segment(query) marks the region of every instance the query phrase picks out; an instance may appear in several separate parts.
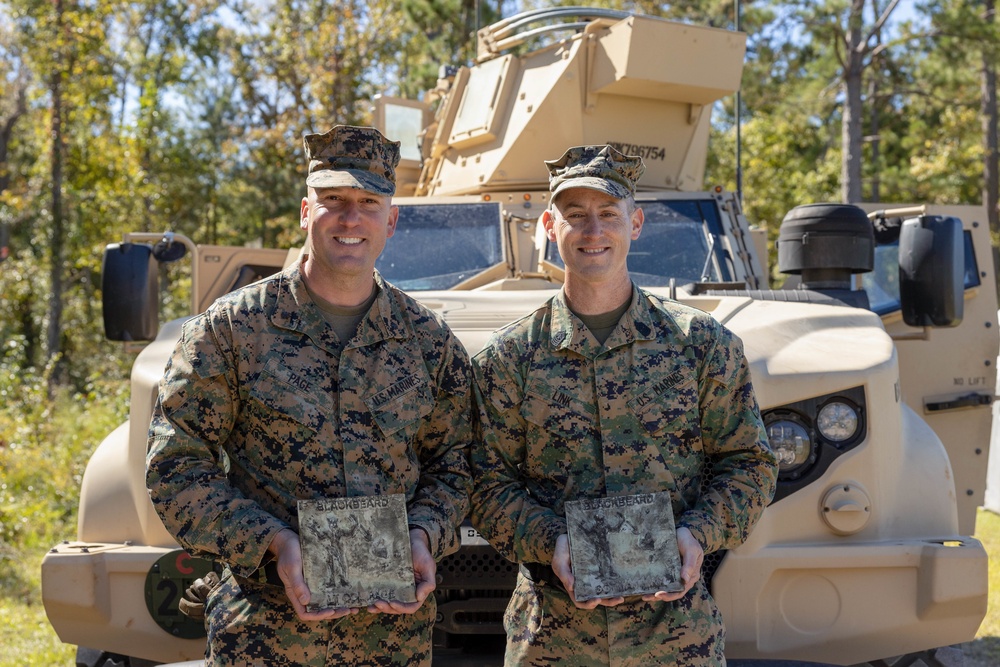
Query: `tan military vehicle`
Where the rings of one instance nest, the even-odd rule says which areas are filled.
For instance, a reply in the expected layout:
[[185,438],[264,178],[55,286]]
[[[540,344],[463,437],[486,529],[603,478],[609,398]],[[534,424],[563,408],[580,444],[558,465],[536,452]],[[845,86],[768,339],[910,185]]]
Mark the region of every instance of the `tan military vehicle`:
[[[971,534],[984,492],[998,341],[995,283],[985,216],[972,207],[874,206],[868,216],[857,207],[806,203],[787,215],[780,232],[777,262],[789,279],[784,290],[769,290],[764,236],[750,228],[735,194],[702,186],[712,105],[739,88],[746,35],[617,12],[571,8],[523,13],[480,31],[477,63],[447,72],[422,102],[379,99],[375,121],[391,137],[404,139],[399,225],[377,267],[387,278],[442,314],[474,354],[494,329],[530,311],[556,293],[564,271],[558,253],[541,232],[538,217],[548,203],[544,159],[557,157],[570,145],[605,143],[644,157],[647,167],[637,195],[647,220],[628,262],[638,284],[706,311],[742,337],[771,443],[782,463],[777,494],[747,544],[710,558],[704,569],[728,627],[727,654],[732,660],[766,659],[855,664],[906,654],[921,654],[973,639],[987,606],[987,554]],[[77,539],[54,546],[42,564],[44,604],[51,623],[65,642],[81,645],[81,664],[110,665],[195,660],[202,656],[204,629],[177,612],[177,601],[190,581],[213,566],[181,551],[156,517],[143,487],[146,433],[159,379],[182,322],[156,323],[157,262],[176,259],[185,246],[193,263],[191,311],[201,311],[220,295],[280,269],[296,256],[295,250],[197,246],[177,235],[131,234],[105,255],[105,320],[109,338],[130,341],[151,340],[134,362],[130,418],[99,445],[83,477]],[[496,645],[514,571],[470,528],[464,528],[462,550],[440,565],[435,661]]]

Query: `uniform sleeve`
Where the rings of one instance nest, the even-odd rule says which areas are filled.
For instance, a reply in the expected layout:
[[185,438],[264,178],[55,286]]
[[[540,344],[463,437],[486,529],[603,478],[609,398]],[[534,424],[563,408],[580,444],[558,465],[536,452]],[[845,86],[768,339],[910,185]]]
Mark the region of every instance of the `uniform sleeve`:
[[565,519],[532,498],[520,474],[526,457],[525,422],[519,411],[522,395],[522,385],[500,357],[495,346],[490,345],[474,358],[473,365],[478,412],[477,437],[470,456],[473,472],[472,523],[497,551],[511,561],[551,564],[557,538],[566,531]]
[[449,336],[447,348],[437,380],[437,392],[435,406],[418,431],[415,440],[420,466],[420,476],[417,490],[407,507],[409,524],[423,529],[428,534],[431,554],[437,560],[458,550],[460,543],[456,530],[468,513],[471,481],[468,458],[468,450],[473,437],[472,425],[471,370],[467,352],[453,336]]
[[777,463],[768,443],[752,385],[748,365],[744,356],[741,341],[723,327],[717,325],[715,335],[709,346],[699,377],[699,403],[703,444],[707,462],[707,481],[695,506],[681,516],[678,525],[688,527],[707,553],[738,546],[744,542],[773,496],[777,477]]
[[162,379],[150,426],[146,463],[146,484],[151,501],[167,529],[181,545],[193,553],[225,561],[239,574],[248,575],[258,568],[274,535],[287,526],[244,496],[228,483],[221,459],[222,446],[230,436],[239,408],[230,340],[219,332],[224,330],[205,313],[187,322]]

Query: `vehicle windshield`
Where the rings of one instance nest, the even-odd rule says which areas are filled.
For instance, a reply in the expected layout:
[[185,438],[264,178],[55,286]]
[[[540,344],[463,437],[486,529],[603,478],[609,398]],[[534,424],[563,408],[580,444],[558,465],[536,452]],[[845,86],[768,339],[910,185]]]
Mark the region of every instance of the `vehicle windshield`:
[[[715,202],[708,200],[641,200],[636,202],[644,211],[645,219],[640,237],[632,242],[627,260],[630,276],[639,286],[659,287],[668,286],[673,278],[678,285],[697,282],[730,280],[729,270],[724,263],[708,260],[711,252],[716,260],[722,253],[717,239],[722,230]],[[560,267],[564,266],[555,243],[548,242],[544,258]]]
[[[502,212],[500,203],[475,202],[467,203],[405,204],[399,206],[399,216],[395,233],[376,262],[376,268],[391,283],[405,290],[443,290],[450,289],[480,273],[507,261],[504,253]],[[632,243],[628,258],[630,277],[641,286],[664,287],[673,279],[680,285],[697,282],[732,280],[718,239],[722,234],[720,218],[714,200],[640,200],[636,203],[644,209],[645,221],[640,238]],[[559,267],[564,266],[554,242],[546,242],[544,258]]]
[[404,290],[441,290],[448,289],[489,268],[505,261],[501,233],[501,208],[499,203],[401,204],[395,234],[387,242],[383,252],[376,262],[376,268],[389,282]]

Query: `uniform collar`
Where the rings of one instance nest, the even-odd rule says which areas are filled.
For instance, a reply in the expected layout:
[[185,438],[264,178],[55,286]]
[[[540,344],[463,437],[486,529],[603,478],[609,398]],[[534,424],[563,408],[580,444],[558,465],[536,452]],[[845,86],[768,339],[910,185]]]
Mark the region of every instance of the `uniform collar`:
[[359,331],[350,347],[355,347],[371,345],[386,339],[405,339],[411,337],[412,331],[405,325],[409,320],[404,318],[399,301],[393,297],[393,288],[376,270],[373,275],[378,291],[376,299],[366,317],[359,325]]
[[[317,345],[331,352],[339,351],[343,346],[313,300],[309,296],[302,278],[301,259],[279,274],[277,300],[270,317],[272,323],[277,327],[299,332],[309,337]],[[350,348],[371,345],[383,340],[407,338],[412,334],[406,327],[397,302],[390,295],[391,287],[376,270],[373,276],[379,291],[375,301],[359,325],[358,332],[352,340]]]
[[633,283],[630,307],[623,315],[618,325],[603,346],[598,346],[582,321],[569,309],[563,289],[553,298],[551,309],[550,342],[553,348],[571,350],[589,358],[595,357],[599,353],[640,340],[654,340],[655,331],[646,293]]

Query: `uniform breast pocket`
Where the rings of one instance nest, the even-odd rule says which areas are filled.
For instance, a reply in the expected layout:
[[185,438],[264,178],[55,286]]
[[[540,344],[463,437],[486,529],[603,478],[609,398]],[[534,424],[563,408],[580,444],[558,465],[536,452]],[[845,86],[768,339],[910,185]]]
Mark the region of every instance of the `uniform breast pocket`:
[[303,450],[297,447],[288,447],[290,443],[310,441],[321,428],[325,419],[321,410],[309,396],[303,394],[265,369],[259,376],[250,391],[245,409],[248,418],[250,439],[262,444],[264,452],[271,451],[282,452],[284,456],[293,456]]
[[526,473],[529,489],[542,504],[552,507],[560,506],[565,487],[594,478],[600,440],[597,434],[594,417],[582,406],[574,405],[574,401],[566,401],[563,396],[544,396],[529,389],[521,404],[520,413],[526,424]]
[[412,437],[419,428],[420,422],[434,409],[435,399],[428,378],[410,376],[364,400],[374,420],[385,437],[393,436],[406,439]]
[[646,432],[657,439],[669,439],[672,443],[684,445],[695,450],[701,450],[701,435],[698,399],[698,388],[696,378],[669,378],[665,381],[654,385],[652,389],[630,400],[629,407]]
[[555,402],[552,398],[548,398],[529,390],[526,394],[520,409],[522,417],[528,422],[555,436],[575,441],[588,435],[593,427],[593,419],[586,411],[566,403]]

